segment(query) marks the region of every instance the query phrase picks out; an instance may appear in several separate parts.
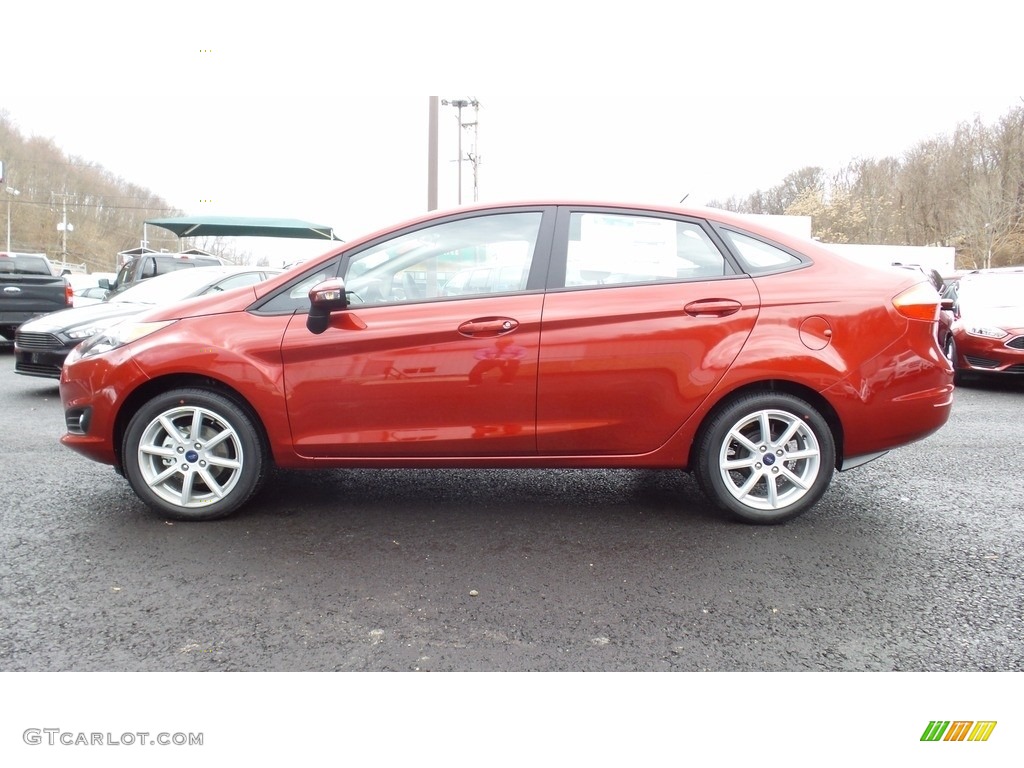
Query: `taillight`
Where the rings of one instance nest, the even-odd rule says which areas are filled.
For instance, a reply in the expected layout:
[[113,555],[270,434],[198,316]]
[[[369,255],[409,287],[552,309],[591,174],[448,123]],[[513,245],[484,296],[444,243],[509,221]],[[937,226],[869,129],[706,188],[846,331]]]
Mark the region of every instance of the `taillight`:
[[939,309],[942,303],[938,294],[930,283],[924,282],[905,290],[892,299],[893,305],[900,314],[908,318],[926,321],[937,321],[939,316]]
[[65,304],[69,307],[73,305],[73,288],[69,281],[65,278],[64,282],[65,284]]

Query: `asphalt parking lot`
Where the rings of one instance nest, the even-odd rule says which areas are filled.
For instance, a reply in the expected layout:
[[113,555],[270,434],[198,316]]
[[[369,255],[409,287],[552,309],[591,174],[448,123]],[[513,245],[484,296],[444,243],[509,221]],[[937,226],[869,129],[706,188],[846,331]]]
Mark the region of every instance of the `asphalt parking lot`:
[[277,473],[256,502],[236,516],[212,523],[173,523],[148,512],[113,469],[90,462],[57,444],[64,425],[55,382],[15,375],[10,345],[0,346],[0,424],[3,430],[0,529],[0,669],[7,671],[349,670],[1010,671],[1024,670],[1024,541],[1021,421],[1024,381],[985,383],[959,388],[951,422],[939,433],[837,478],[816,509],[787,525],[767,528],[735,524],[714,511],[684,473],[627,471],[341,471]]

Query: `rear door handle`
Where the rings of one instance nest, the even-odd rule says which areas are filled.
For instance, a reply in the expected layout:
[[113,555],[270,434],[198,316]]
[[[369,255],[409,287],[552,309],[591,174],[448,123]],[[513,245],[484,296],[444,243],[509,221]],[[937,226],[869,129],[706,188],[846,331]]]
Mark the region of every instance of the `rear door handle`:
[[691,302],[685,305],[684,310],[686,313],[694,317],[723,317],[728,316],[737,312],[742,308],[742,304],[738,301],[727,299],[704,299]]

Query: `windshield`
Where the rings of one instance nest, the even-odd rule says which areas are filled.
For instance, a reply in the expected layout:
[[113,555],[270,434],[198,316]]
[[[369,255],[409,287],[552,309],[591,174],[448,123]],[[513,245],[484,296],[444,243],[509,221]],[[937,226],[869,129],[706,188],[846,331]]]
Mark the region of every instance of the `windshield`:
[[223,271],[207,267],[200,267],[193,269],[183,270],[148,279],[107,298],[108,303],[162,304],[190,297],[211,282],[224,275]]

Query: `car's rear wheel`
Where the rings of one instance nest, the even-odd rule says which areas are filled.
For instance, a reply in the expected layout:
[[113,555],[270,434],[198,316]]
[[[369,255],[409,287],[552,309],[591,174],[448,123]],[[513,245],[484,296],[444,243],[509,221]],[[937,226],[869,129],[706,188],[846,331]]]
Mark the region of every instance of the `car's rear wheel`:
[[829,485],[835,466],[835,441],[827,422],[817,410],[804,400],[784,393],[756,393],[742,396],[717,413],[703,431],[697,445],[696,467],[698,480],[705,493],[719,506],[743,521],[764,524],[777,524],[796,517],[818,501]]
[[202,389],[179,389],[156,396],[140,408],[130,421],[123,441],[122,459],[126,476],[138,496],[155,510],[167,516],[184,520],[207,520],[223,517],[237,510],[259,488],[268,462],[262,441],[250,415],[238,404],[222,394]]

